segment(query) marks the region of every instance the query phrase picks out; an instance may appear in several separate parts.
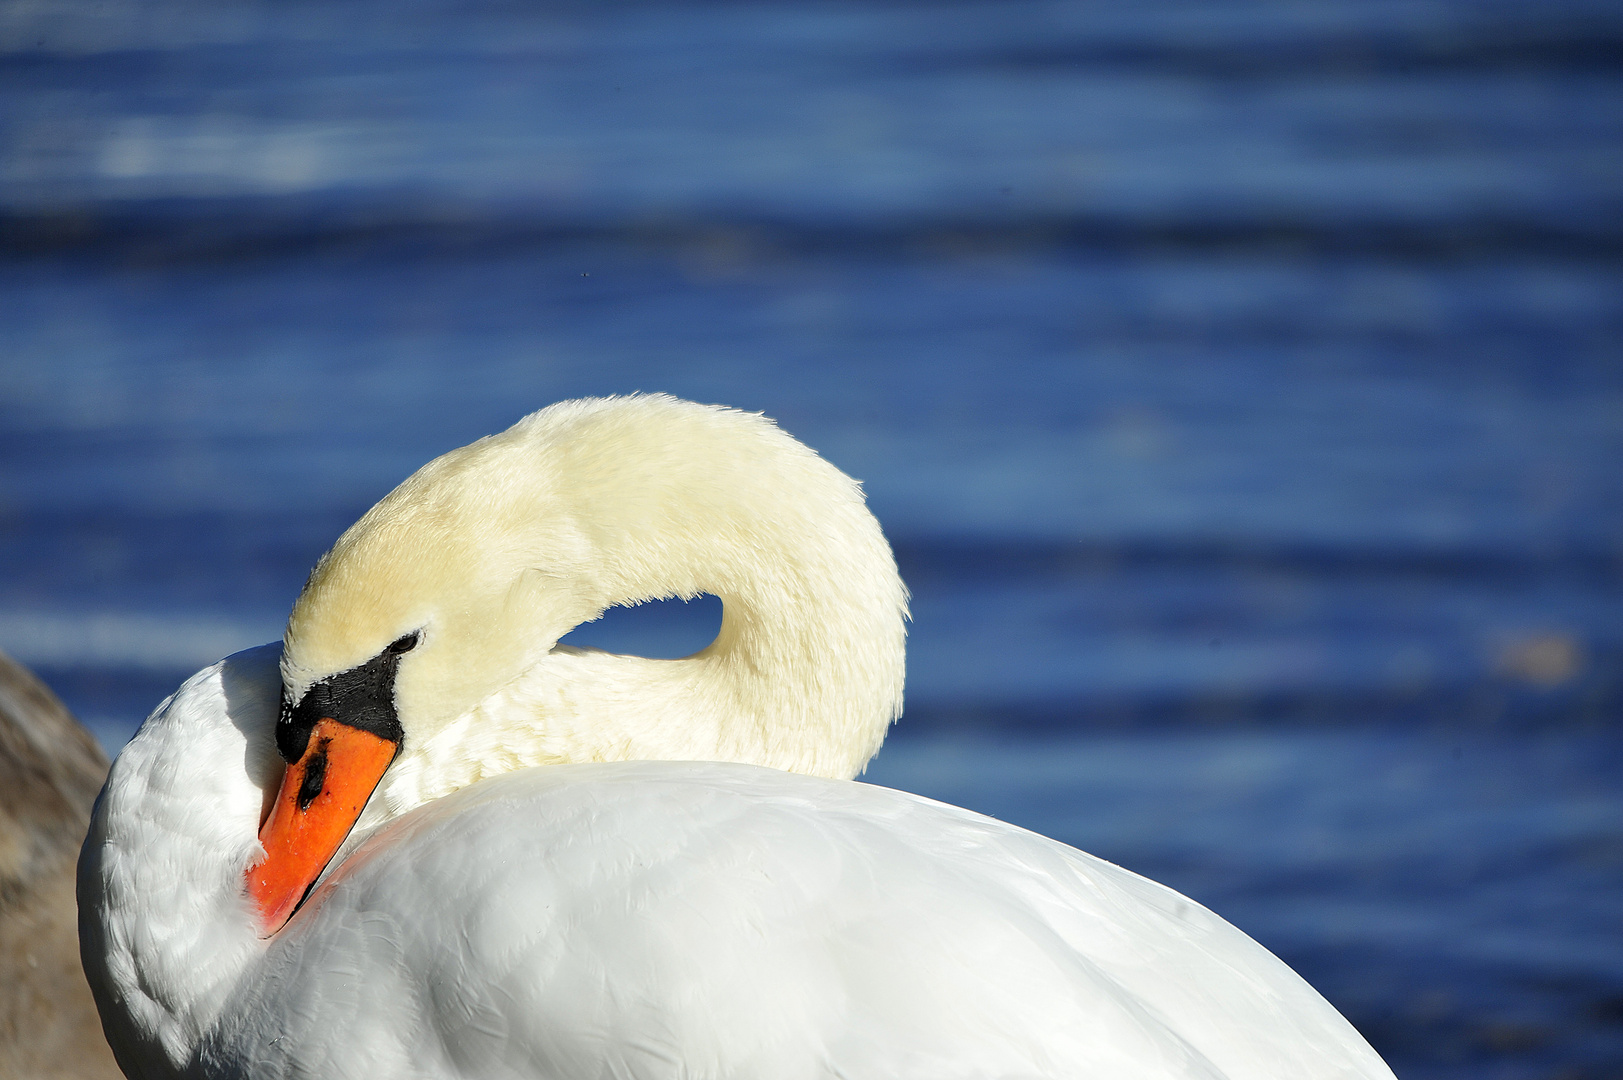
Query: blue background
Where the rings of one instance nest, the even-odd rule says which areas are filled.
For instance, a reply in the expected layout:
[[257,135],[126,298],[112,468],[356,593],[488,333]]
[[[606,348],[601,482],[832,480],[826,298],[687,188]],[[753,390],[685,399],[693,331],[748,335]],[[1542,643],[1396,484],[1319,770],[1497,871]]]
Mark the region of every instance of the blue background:
[[[1407,1079],[1623,1076],[1623,349],[1623,12],[1616,3],[1274,0],[501,3],[41,3],[0,8],[0,645],[42,673],[112,750],[191,669],[274,637],[311,563],[351,520],[422,462],[562,397],[652,389],[764,411],[865,484],[914,594],[907,713],[867,776],[1026,824],[1175,886],[1239,924],[1320,986]],[[720,617],[714,601],[616,612],[578,640],[647,655],[680,655],[705,643]]]

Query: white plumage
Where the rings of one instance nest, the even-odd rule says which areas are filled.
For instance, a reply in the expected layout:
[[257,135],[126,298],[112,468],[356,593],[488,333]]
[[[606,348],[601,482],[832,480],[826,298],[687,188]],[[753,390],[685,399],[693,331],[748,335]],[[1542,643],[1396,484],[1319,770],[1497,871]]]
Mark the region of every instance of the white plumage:
[[[959,809],[846,779],[871,755],[899,704],[903,594],[886,545],[851,482],[762,419],[656,396],[564,404],[426,467],[345,534],[299,598],[284,645],[247,651],[198,674],[148,720],[114,765],[81,859],[81,937],[86,965],[119,1063],[134,1077],[832,1077],[1391,1078],[1354,1029],[1282,962],[1204,908],[1163,887],[1053,841]],[[401,658],[394,694],[405,739],[335,866],[282,930],[261,940],[243,874],[263,855],[256,833],[282,769],[273,736],[284,688],[295,704],[323,680],[365,664],[408,631],[422,643]],[[727,610],[717,643],[686,661],[649,661],[553,647],[559,635],[612,603],[704,591],[720,594]]]

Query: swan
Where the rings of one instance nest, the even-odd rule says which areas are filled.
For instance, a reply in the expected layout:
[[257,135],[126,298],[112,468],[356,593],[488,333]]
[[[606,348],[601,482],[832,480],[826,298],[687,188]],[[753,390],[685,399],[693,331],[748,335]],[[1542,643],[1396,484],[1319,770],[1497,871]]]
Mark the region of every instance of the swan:
[[[901,709],[906,595],[888,546],[856,483],[761,416],[654,395],[561,402],[426,465],[359,519],[318,563],[293,607],[282,642],[239,653],[195,675],[154,711],[116,760],[95,808],[78,869],[82,957],[112,1048],[129,1077],[830,1078],[838,1077],[1387,1078],[1392,1074],[1346,1020],[1282,962],[1214,914],[1169,889],[1057,842],[964,810],[854,780]],[[713,644],[683,660],[651,660],[556,644],[561,635],[612,605],[708,592],[723,598],[723,625]]]

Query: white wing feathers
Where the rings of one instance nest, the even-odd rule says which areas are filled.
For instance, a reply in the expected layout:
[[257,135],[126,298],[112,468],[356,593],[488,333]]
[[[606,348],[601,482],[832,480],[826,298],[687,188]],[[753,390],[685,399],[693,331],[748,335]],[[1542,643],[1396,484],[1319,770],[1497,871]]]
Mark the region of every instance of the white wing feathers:
[[1227,1078],[1391,1077],[1357,1033],[1296,974],[1240,932],[1173,891],[1055,842],[972,813],[887,789],[740,765],[632,762],[532,769],[481,783],[421,808],[366,840],[274,941],[259,973],[227,1007],[202,1053],[203,1071],[260,1076],[699,1077],[976,1077]]

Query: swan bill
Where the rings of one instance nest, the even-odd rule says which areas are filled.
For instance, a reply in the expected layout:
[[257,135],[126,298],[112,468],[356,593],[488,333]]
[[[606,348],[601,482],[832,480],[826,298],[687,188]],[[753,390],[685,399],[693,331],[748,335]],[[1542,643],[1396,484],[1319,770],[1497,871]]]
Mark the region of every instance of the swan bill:
[[266,856],[247,871],[248,892],[259,913],[261,937],[273,936],[293,914],[348,835],[398,749],[399,743],[327,717],[313,724],[302,755],[286,769],[271,810],[258,835]]

